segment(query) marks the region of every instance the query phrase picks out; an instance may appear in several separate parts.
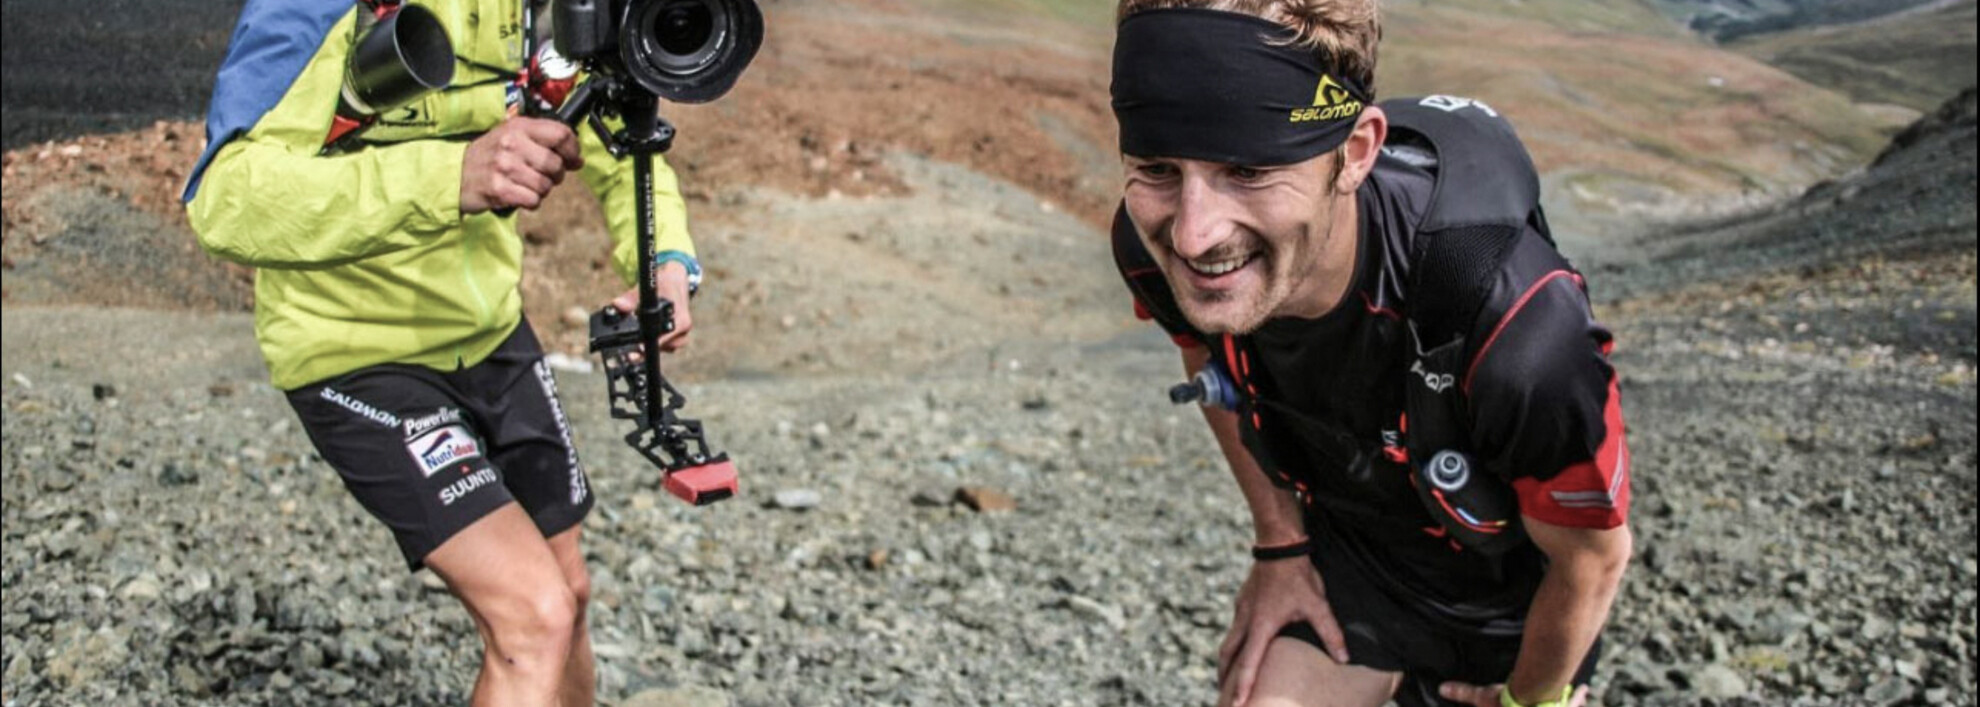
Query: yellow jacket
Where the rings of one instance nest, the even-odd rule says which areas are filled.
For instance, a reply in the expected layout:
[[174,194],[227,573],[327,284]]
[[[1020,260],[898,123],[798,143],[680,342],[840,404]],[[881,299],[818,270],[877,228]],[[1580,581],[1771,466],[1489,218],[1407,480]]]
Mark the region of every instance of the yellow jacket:
[[[208,147],[185,192],[189,218],[205,250],[218,257],[255,267],[256,333],[275,386],[288,390],[377,363],[406,363],[447,371],[477,363],[493,351],[520,321],[521,241],[513,218],[486,213],[464,216],[458,210],[463,156],[469,141],[503,121],[519,97],[511,83],[477,66],[522,67],[522,0],[435,0],[423,3],[443,22],[459,57],[452,87],[385,115],[363,134],[368,146],[343,154],[319,155],[337,103],[347,57],[354,42],[358,4],[252,0],[244,9],[219,75],[208,119]],[[614,241],[614,265],[627,284],[636,278],[635,200],[631,162],[613,159],[590,129],[578,129],[585,160],[580,179],[599,197]],[[675,176],[664,161],[655,158],[656,250],[694,252]]]

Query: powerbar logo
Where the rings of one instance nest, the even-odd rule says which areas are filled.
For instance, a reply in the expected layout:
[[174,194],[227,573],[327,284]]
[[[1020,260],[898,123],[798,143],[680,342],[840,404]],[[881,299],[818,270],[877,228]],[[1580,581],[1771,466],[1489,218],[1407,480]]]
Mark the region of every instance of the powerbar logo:
[[444,506],[448,506],[468,494],[476,490],[494,483],[498,481],[496,473],[492,468],[484,468],[478,471],[468,474],[448,485],[440,491],[439,498]]
[[1315,91],[1312,107],[1292,110],[1289,115],[1289,122],[1329,121],[1352,117],[1359,114],[1363,108],[1363,103],[1355,98],[1343,87],[1329,75],[1323,76]]
[[406,447],[420,467],[424,475],[429,477],[452,464],[481,456],[477,440],[461,425],[448,425],[410,440]]
[[392,414],[378,409],[364,402],[326,386],[320,391],[320,397],[353,413],[382,425],[395,428],[400,422],[399,418]]
[[415,418],[409,419],[404,422],[405,434],[409,439],[416,435],[444,424],[461,422],[462,416],[458,409],[450,407],[441,407],[435,413]]

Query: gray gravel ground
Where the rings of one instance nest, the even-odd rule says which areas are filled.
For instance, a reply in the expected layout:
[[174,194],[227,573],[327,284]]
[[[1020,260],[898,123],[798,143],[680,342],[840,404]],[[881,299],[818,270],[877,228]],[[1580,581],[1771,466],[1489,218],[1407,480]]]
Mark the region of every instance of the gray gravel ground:
[[[666,498],[605,418],[596,375],[563,374],[561,382],[601,503],[587,525],[596,589],[593,622],[606,701],[640,705],[666,689],[694,704],[1184,704],[1210,701],[1213,652],[1242,572],[1248,520],[1195,414],[1162,403],[1158,384],[1174,376],[1174,357],[1152,331],[1097,345],[1013,350],[996,365],[910,375],[699,383],[686,392],[745,473],[743,498],[696,510]],[[1768,306],[1723,308],[1746,294],[1696,294],[1614,311],[1636,462],[1639,561],[1619,602],[1601,694],[1607,704],[1781,703],[1973,704],[1975,655],[1973,255],[1884,263],[1869,280],[1889,296],[1865,296],[1854,277],[1794,286]],[[404,574],[384,530],[364,515],[308,447],[281,398],[260,380],[247,317],[53,309],[8,311],[5,344],[5,704],[456,704],[477,664],[470,620],[428,577]],[[1920,325],[1965,331],[1965,350],[1931,353],[1851,327],[1864,313],[1931,297]],[[1017,497],[1017,511],[980,515],[948,500],[963,485],[993,486]],[[766,505],[776,490],[816,490],[817,507],[800,511]]]

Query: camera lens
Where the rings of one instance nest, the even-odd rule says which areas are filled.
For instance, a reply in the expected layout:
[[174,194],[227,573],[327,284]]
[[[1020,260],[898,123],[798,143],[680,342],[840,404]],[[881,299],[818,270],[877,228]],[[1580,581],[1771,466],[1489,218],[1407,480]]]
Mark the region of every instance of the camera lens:
[[638,34],[647,43],[642,52],[653,67],[663,73],[680,75],[689,74],[705,68],[717,58],[723,42],[724,27],[718,26],[716,12],[710,0],[661,0],[644,6],[636,19],[643,28]]
[[644,89],[666,99],[681,102],[705,102],[726,92],[755,54],[762,38],[762,16],[754,0],[629,0],[620,38],[626,72]]
[[677,55],[689,55],[702,48],[714,34],[713,17],[708,7],[698,2],[671,4],[663,8],[658,19],[655,33],[659,44],[666,53]]

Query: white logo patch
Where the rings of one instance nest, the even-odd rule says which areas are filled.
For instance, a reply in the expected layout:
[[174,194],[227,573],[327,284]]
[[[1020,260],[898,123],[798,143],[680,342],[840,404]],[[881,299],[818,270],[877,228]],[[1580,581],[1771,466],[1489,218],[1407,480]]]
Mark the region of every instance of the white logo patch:
[[1411,371],[1421,377],[1428,388],[1434,392],[1441,393],[1452,386],[1455,382],[1453,374],[1439,374],[1427,370],[1420,360],[1412,364]]
[[407,449],[427,477],[452,464],[481,456],[478,442],[462,425],[446,425],[411,439],[407,444]]
[[1488,105],[1474,99],[1445,95],[1434,95],[1423,98],[1419,103],[1423,106],[1451,112],[1467,108],[1474,108],[1494,117],[1498,116],[1497,112]]

